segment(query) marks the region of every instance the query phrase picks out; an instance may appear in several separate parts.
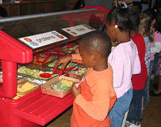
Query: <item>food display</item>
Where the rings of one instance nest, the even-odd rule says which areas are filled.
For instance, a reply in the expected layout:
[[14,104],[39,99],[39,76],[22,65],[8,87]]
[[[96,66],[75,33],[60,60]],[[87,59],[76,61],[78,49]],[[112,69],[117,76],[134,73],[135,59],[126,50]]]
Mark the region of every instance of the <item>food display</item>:
[[[71,62],[69,62],[66,67],[67,68],[72,67],[77,65],[77,63]],[[54,60],[54,62],[48,64],[48,67],[52,67],[53,68],[56,64],[57,60]],[[62,64],[57,67],[60,69],[61,69],[63,65]]]
[[0,83],[3,83],[3,76],[1,72],[0,75]]
[[[42,62],[46,59],[41,57],[37,59],[38,58],[35,58],[33,60],[33,64],[37,64],[42,65]],[[44,62],[47,63],[53,60],[54,59],[48,59]]]
[[72,86],[73,82],[71,81],[66,80],[62,80],[58,82],[54,85],[51,84],[51,88],[55,90],[61,91],[62,89],[62,91],[69,90]]
[[73,78],[80,79],[83,77],[86,72],[87,69],[84,67],[78,67],[78,70],[74,70],[70,72],[69,71],[69,76]]
[[26,81],[23,79],[18,79],[17,82],[17,95],[13,98],[11,99],[15,100],[33,91],[38,88],[39,88],[39,86],[35,84],[30,83]]
[[80,68],[82,69],[78,69],[77,74],[78,72],[78,76],[79,75],[85,74],[87,69],[85,68]]
[[[49,71],[44,71],[46,72],[34,69],[31,69],[24,66],[23,66],[18,69],[18,73],[28,75],[34,78],[39,79],[49,79],[47,78],[40,77],[40,74],[45,73],[53,73]],[[54,77],[58,75],[59,74],[54,74],[50,77]]]

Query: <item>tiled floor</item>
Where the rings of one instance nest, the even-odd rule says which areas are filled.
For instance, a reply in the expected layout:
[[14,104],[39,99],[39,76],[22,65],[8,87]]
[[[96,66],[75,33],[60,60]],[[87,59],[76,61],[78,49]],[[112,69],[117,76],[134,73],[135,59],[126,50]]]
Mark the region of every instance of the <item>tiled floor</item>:
[[[161,127],[161,97],[151,97],[150,100],[149,104],[148,104],[144,110],[143,118],[142,123],[142,127]],[[72,107],[70,108],[59,116],[50,123],[47,125],[45,126],[48,127],[70,127],[70,119],[72,111]],[[154,89],[151,84],[150,90],[154,90]]]

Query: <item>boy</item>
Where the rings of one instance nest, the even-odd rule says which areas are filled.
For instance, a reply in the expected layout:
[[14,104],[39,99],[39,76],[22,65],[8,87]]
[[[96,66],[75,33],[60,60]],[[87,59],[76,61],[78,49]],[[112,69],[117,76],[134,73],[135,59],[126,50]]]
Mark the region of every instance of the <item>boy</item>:
[[88,69],[85,75],[78,88],[77,88],[74,83],[71,89],[71,92],[75,100],[73,104],[73,111],[71,119],[71,127],[109,127],[111,122],[110,117],[109,119],[108,113],[113,106],[116,100],[116,96],[115,92],[113,88],[113,77],[112,68],[110,64],[108,64],[107,59],[111,51],[111,41],[109,37],[108,37],[106,33],[99,31],[95,31],[85,35],[80,41],[79,45],[79,49],[80,55],[79,54],[66,56],[59,58],[56,65],[63,63],[63,67],[65,67],[67,63],[71,60],[80,60],[76,62],[80,62],[81,59],[83,63]]
[[133,2],[133,6],[135,11],[139,14],[142,12],[142,6],[141,2]]

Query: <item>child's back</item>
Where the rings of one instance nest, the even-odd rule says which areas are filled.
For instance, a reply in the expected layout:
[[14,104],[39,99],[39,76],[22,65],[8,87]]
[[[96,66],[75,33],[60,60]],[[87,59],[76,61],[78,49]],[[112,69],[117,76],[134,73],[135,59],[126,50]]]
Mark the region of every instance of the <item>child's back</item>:
[[141,73],[139,75],[135,75],[132,77],[133,89],[136,90],[142,89],[144,88],[146,84],[147,74],[147,69],[145,63],[145,56],[146,48],[144,39],[140,33],[138,33],[133,37],[131,37],[135,44],[136,44],[138,51],[141,64]]
[[117,96],[117,100],[109,114],[110,117],[112,121],[111,127],[121,127],[123,120],[125,112],[127,111],[130,105],[132,99],[133,93],[132,84],[131,79],[133,74],[139,74],[141,70],[140,67],[140,62],[136,45],[134,43],[131,39],[129,35],[130,31],[133,27],[132,21],[130,20],[129,16],[131,13],[131,11],[124,2],[122,7],[122,4],[120,8],[119,6],[112,9],[108,14],[106,18],[107,24],[106,22],[107,28],[107,32],[113,42],[117,44],[117,45],[112,51],[108,59],[108,60],[111,65],[113,69],[113,78],[114,78],[113,82],[113,86]]
[[108,64],[107,59],[111,51],[111,41],[109,37],[108,37],[106,33],[100,31],[96,31],[90,33],[86,35],[80,40],[79,45],[79,54],[72,55],[63,57],[58,59],[57,65],[61,63],[65,65],[71,60],[82,60],[83,64],[88,68],[87,71],[78,88],[75,87],[75,84],[72,86],[71,91],[72,94],[75,99],[73,105],[73,111],[71,119],[71,127],[109,127],[111,123],[111,121],[108,115],[109,112],[113,106],[116,100],[116,96],[115,92],[113,88],[113,73],[112,68],[110,64]]
[[144,39],[146,47],[145,59],[145,63],[147,68],[148,76],[150,73],[150,62],[151,52],[151,48],[150,41],[148,36],[144,37]]
[[[117,95],[117,99],[118,98],[120,97],[129,90],[132,86],[132,84],[131,79],[133,74],[138,74],[140,71],[140,62],[139,60],[137,48],[133,41],[131,39],[131,41],[124,43],[122,43],[115,47],[115,48],[111,53],[108,59],[110,64],[111,64],[114,71],[114,85],[115,91]],[[118,72],[119,70],[119,74]]]
[[[73,104],[73,111],[71,119],[71,126],[74,127],[106,127],[110,126],[111,121],[108,115],[105,119],[105,117],[107,114],[107,110],[111,110],[112,106],[113,106],[116,99],[115,93],[112,85],[113,83],[113,76],[112,69],[111,65],[104,71],[97,72],[90,68],[89,68],[85,76],[86,81],[85,79],[81,84],[81,90],[82,90],[80,95],[78,95]],[[105,102],[107,103],[102,103]],[[109,106],[110,103],[110,108]]]

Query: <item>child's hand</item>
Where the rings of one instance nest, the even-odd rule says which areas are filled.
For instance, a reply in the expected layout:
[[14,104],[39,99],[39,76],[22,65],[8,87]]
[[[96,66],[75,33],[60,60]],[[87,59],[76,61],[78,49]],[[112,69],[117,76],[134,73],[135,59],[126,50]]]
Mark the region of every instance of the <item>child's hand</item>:
[[71,92],[74,98],[78,97],[76,96],[79,95],[81,93],[81,89],[80,85],[77,89],[76,84],[78,83],[73,83],[71,90]]
[[59,57],[57,61],[55,66],[57,66],[61,64],[63,64],[62,68],[64,69],[65,67],[69,62],[70,61],[72,60],[72,56],[70,55],[66,56]]

